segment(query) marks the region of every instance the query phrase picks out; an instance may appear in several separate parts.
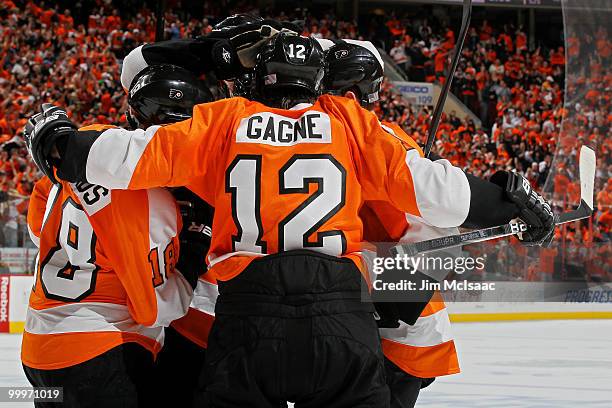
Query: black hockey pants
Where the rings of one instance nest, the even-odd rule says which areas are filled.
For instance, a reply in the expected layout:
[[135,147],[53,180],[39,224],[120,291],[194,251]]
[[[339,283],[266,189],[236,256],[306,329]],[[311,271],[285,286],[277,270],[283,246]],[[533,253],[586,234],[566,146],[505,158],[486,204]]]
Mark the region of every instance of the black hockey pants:
[[153,407],[157,392],[165,392],[155,386],[155,380],[152,375],[154,363],[152,353],[136,343],[124,343],[89,360],[76,365],[60,369],[46,370],[36,369],[24,366],[25,373],[32,386],[39,387],[63,387],[63,403],[47,402],[35,402],[35,408],[122,408]]
[[295,408],[389,408],[389,391],[385,381],[384,359],[371,303],[361,301],[361,273],[352,261],[308,251],[291,251],[280,254],[267,256],[252,262],[241,274],[227,282],[219,282],[219,296],[216,308],[216,319],[209,338],[205,372],[200,381],[200,397],[213,408],[277,408],[286,406],[287,401],[295,402]]

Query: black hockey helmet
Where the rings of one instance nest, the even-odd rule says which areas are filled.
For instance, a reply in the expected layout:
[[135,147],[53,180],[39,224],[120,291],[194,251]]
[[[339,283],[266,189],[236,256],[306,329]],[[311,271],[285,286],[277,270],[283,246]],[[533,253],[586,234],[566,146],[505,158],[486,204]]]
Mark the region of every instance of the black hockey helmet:
[[263,100],[293,93],[298,93],[315,97],[321,94],[324,71],[324,52],[318,42],[314,39],[281,32],[261,47],[255,70],[255,99]]
[[358,98],[362,106],[367,106],[375,102],[379,99],[379,94],[384,73],[383,67],[373,52],[362,46],[349,43],[343,42],[333,46],[326,51],[326,62],[327,68],[324,82],[325,92],[337,95],[343,95],[349,91],[353,91]]
[[209,88],[192,73],[180,67],[166,64],[148,66],[135,77],[128,92],[128,102],[129,108],[126,115],[131,127],[147,127],[153,125],[172,123],[188,119],[192,116],[193,107],[198,104],[213,101],[213,96]]
[[240,14],[235,14],[225,18],[220,22],[214,25],[213,28],[215,30],[222,30],[220,29],[235,27],[250,23],[258,22],[259,21],[263,21],[263,18],[249,14],[243,13],[238,13]]

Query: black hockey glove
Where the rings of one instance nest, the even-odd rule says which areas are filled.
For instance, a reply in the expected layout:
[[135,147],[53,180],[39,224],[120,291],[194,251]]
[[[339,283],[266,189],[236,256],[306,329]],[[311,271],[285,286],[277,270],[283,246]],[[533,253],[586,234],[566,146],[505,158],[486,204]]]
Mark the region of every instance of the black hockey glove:
[[206,272],[207,268],[205,258],[211,243],[211,229],[214,209],[195,194],[183,187],[172,190],[172,192],[179,205],[181,213],[183,225],[182,229],[179,235],[180,247],[180,255],[176,267],[183,275],[193,288],[196,287],[199,276]]
[[529,181],[520,175],[514,172],[498,171],[491,177],[491,181],[504,189],[506,197],[517,205],[520,211],[519,218],[528,226],[527,231],[523,232],[521,242],[527,246],[539,246],[548,247],[553,239],[555,226],[554,216],[550,205],[543,197],[531,188]]
[[296,23],[284,22],[283,23],[270,19],[266,19],[237,26],[226,27],[215,30],[208,34],[206,38],[211,38],[225,40],[218,43],[213,50],[213,56],[219,69],[222,69],[226,65],[230,70],[232,65],[237,57],[239,63],[243,68],[250,69],[254,67],[260,47],[271,38],[280,32],[290,32],[295,34],[299,34],[299,27]]
[[58,160],[51,157],[53,151],[62,137],[78,129],[69,119],[65,111],[61,108],[45,102],[41,107],[41,112],[36,114],[30,118],[26,124],[24,131],[24,136],[27,148],[34,162],[44,175],[48,177],[54,184],[58,183],[53,171],[53,167],[58,165]]

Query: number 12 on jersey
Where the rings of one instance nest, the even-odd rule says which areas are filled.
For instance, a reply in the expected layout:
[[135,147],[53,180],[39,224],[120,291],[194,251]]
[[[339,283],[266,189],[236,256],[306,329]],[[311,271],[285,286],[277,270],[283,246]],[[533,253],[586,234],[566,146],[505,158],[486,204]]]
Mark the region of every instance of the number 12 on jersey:
[[[340,163],[329,154],[295,154],[278,170],[279,194],[308,194],[310,184],[316,184],[317,190],[307,198],[278,223],[278,252],[297,249],[311,249],[331,255],[340,256],[346,249],[346,240],[342,231],[335,230],[318,232],[322,225],[330,219],[345,205],[346,195],[346,171]],[[232,237],[233,251],[267,254],[267,243],[262,239],[264,232],[261,216],[262,155],[238,155],[226,170],[225,191],[231,194],[232,216],[238,232]],[[315,235],[317,239],[308,239]]]

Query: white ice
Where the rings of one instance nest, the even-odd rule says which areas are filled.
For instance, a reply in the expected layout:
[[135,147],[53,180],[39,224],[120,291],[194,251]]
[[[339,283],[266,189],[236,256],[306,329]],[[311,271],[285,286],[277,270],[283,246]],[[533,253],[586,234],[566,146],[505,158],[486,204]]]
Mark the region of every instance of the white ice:
[[431,386],[422,390],[417,407],[488,408],[561,408],[612,407],[612,320],[559,321],[508,322],[504,323],[475,323],[453,324],[453,332],[457,339],[462,374],[437,379]]
[[[474,323],[454,324],[453,328],[460,354],[461,374],[437,379],[430,387],[422,391],[417,407],[454,408],[554,408],[612,407],[612,320],[584,320],[580,321],[547,321],[492,323]],[[0,386],[20,386],[27,385],[19,360],[20,335],[0,335]],[[10,405],[0,403],[2,407],[26,408],[32,405],[20,403]]]

